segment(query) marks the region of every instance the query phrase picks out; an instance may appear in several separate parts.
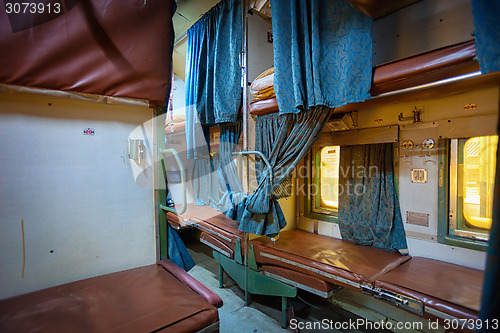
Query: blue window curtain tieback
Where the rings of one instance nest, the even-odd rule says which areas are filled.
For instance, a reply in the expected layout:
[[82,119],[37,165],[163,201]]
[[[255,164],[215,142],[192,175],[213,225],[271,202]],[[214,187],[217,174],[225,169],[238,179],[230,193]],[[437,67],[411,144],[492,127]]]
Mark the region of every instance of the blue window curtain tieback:
[[237,212],[233,212],[233,217],[240,221],[239,229],[243,231],[261,235],[275,236],[280,230],[286,226],[286,221],[277,199],[273,194],[274,190],[280,185],[283,180],[289,177],[299,162],[310,149],[322,131],[329,117],[331,109],[323,107],[316,107],[298,114],[288,114],[282,115],[274,114],[258,117],[256,124],[256,149],[261,151],[268,159],[271,165],[274,176],[272,184],[267,171],[263,171],[263,162],[257,164],[257,176],[259,183],[256,190],[241,203]]

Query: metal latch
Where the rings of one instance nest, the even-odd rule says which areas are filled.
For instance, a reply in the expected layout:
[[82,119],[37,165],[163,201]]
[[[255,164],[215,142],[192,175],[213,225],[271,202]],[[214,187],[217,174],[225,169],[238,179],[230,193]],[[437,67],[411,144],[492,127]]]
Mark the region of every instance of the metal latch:
[[414,123],[421,123],[422,121],[422,110],[417,108],[416,105],[413,111],[412,112],[414,113],[410,116],[403,116],[403,113],[400,113],[398,117],[398,120],[401,121],[408,121],[413,120]]
[[382,289],[381,287],[375,287],[367,283],[362,283],[361,286],[361,291],[376,298],[409,311],[423,315],[424,311],[424,306],[423,302],[407,296],[399,294],[398,293]]

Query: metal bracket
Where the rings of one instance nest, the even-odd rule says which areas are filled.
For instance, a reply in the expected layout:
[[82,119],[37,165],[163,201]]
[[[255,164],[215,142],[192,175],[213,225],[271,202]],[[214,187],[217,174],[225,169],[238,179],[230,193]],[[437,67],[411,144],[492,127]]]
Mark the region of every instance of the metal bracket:
[[403,113],[400,113],[398,117],[398,120],[401,121],[409,121],[413,120],[413,123],[421,123],[422,121],[422,110],[417,108],[416,105],[413,111],[413,115],[409,116],[403,116]]
[[253,244],[250,244],[250,248],[248,254],[248,267],[253,270],[258,271],[254,249]]
[[240,239],[236,239],[236,241],[234,253],[234,261],[238,264],[243,265],[243,260],[241,250],[241,243]]
[[[218,252],[213,251],[213,255],[222,269],[219,273],[219,286],[222,286],[222,272],[224,272],[234,280],[245,292],[245,294],[252,294],[272,296],[282,296],[282,316],[281,327],[286,328],[287,324],[286,309],[287,297],[295,297],[297,294],[297,288],[267,276],[259,272],[236,262]],[[245,305],[249,304],[246,299]]]
[[144,158],[144,153],[145,149],[144,145],[143,140],[128,140],[128,147],[127,156],[128,158],[134,160],[140,166],[141,162]]
[[361,291],[376,298],[384,301],[391,304],[409,311],[422,315],[424,314],[424,306],[423,302],[413,298],[380,288],[364,282],[361,286]]

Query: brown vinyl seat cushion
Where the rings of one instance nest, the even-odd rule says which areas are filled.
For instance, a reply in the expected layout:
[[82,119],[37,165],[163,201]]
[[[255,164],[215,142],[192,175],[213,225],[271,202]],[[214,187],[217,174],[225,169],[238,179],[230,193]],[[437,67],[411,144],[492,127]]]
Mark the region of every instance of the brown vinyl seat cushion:
[[400,293],[404,295],[418,299],[424,302],[426,308],[430,307],[459,318],[476,318],[480,308],[481,292],[484,276],[484,272],[474,269],[432,259],[417,257],[413,257],[411,260],[378,278],[374,285],[382,288]]
[[279,109],[276,97],[271,97],[273,98],[264,99],[252,102],[249,105],[249,110],[250,114],[259,116],[271,113],[274,113],[279,111]]
[[[265,275],[271,275],[278,276],[287,280],[289,280],[312,289],[318,292],[324,293],[328,297],[330,292],[335,288],[335,285],[327,282],[322,279],[317,278],[306,274],[285,268],[277,266],[271,265],[264,265],[260,268]],[[300,287],[304,290],[306,288]]]
[[227,245],[219,238],[218,238],[212,234],[210,234],[206,232],[202,232],[200,236],[200,242],[210,247],[215,250],[232,259],[234,258],[234,245],[233,243],[233,247],[231,247]]
[[200,330],[218,321],[217,308],[206,300],[171,273],[160,262],[160,263],[78,281],[33,292],[0,301],[0,332],[139,332],[150,332],[158,330],[165,332],[191,332]]
[[[280,233],[279,240],[273,244],[267,236],[257,238],[249,242],[254,246],[257,262],[261,264],[268,264],[296,270],[309,275],[321,278],[330,283],[345,285],[349,287],[360,288],[356,284],[372,281],[397,267],[411,258],[410,256],[403,256],[396,252],[378,249],[373,247],[358,245],[352,242],[311,233],[300,230],[288,230]],[[355,283],[342,284],[342,278]]]

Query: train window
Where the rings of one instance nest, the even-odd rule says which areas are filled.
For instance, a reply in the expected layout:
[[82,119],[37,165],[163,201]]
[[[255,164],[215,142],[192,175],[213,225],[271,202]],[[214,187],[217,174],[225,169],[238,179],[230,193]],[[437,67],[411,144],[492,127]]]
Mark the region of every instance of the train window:
[[329,146],[316,150],[314,154],[315,155],[314,182],[311,187],[311,197],[313,198],[312,207],[311,206],[313,212],[337,216],[339,201],[339,173],[340,151],[340,146]]
[[495,175],[496,159],[496,151],[498,136],[483,136],[464,139],[455,139],[450,141],[449,166],[449,199],[448,226],[447,235],[456,240],[463,240],[484,243],[488,240],[492,220],[491,216],[492,212],[493,191]]

